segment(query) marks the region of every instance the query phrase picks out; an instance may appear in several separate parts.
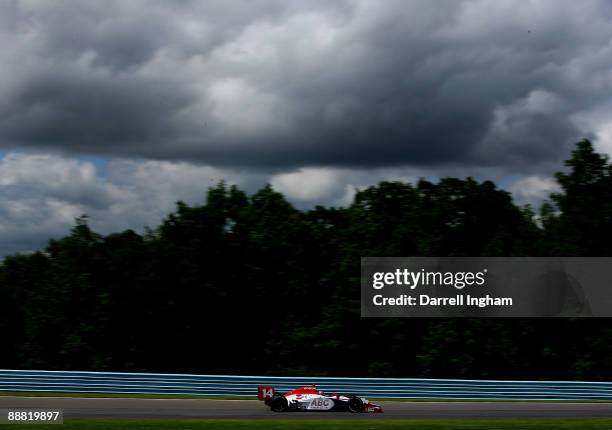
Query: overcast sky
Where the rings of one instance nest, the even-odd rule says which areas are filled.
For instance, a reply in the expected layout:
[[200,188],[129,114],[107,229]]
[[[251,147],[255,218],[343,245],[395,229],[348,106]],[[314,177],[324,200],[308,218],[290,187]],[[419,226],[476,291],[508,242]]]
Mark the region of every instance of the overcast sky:
[[513,191],[519,203],[538,203],[555,187],[551,178],[578,139],[590,137],[601,152],[612,153],[612,3],[608,1],[442,1],[341,1],[88,1],[6,0],[0,6],[0,255],[42,247],[49,237],[66,234],[76,216],[87,212],[94,228],[102,232],[156,225],[179,198],[192,203],[203,202],[206,188],[222,178],[252,192],[268,182],[302,208],[318,203],[340,205],[350,201],[355,189],[386,179],[412,180],[450,175],[493,179],[502,187]]

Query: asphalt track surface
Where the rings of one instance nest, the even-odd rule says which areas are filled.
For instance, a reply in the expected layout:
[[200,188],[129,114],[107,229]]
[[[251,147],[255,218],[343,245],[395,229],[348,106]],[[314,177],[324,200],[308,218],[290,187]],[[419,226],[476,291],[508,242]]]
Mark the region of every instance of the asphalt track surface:
[[556,403],[534,402],[398,402],[390,401],[380,402],[386,412],[382,414],[360,414],[325,412],[310,412],[276,413],[272,412],[260,402],[249,400],[152,399],[122,398],[79,398],[57,397],[18,397],[0,396],[0,409],[18,409],[31,408],[64,409],[64,417],[124,418],[207,419],[228,418],[251,419],[398,419],[421,418],[479,418],[502,417],[524,418],[537,417],[612,417],[612,403]]

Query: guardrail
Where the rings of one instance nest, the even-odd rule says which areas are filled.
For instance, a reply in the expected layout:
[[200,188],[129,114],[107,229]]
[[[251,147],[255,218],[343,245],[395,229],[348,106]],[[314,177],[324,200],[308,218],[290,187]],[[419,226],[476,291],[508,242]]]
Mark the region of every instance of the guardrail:
[[256,396],[257,385],[272,385],[279,391],[287,391],[301,385],[315,384],[322,390],[327,392],[350,393],[370,398],[447,399],[518,400],[612,400],[612,383],[603,382],[550,381],[461,380],[457,379],[369,378],[248,376],[97,372],[48,371],[21,370],[0,370],[0,391],[136,394],[173,395],[240,396]]

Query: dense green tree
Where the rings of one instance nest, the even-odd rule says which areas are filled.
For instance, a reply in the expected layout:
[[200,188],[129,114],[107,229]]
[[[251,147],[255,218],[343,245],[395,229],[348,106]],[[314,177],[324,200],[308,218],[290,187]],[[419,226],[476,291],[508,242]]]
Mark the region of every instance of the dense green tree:
[[209,189],[204,204],[191,206],[182,202],[155,228],[142,235],[130,230],[105,236],[93,232],[83,216],[66,237],[51,241],[43,251],[6,257],[0,264],[0,334],[3,339],[0,367],[97,370],[136,370],[212,373],[326,374],[345,375],[516,378],[554,378],[609,379],[612,375],[612,332],[604,319],[549,320],[360,318],[360,258],[367,256],[481,256],[610,255],[612,234],[612,169],[606,157],[596,153],[589,141],[580,141],[566,165],[567,171],[557,174],[560,189],[535,217],[530,208],[515,206],[509,193],[484,180],[444,178],[437,182],[421,180],[414,184],[387,181],[358,191],[349,207],[299,210],[268,185],[251,196],[223,182]]
[[612,166],[608,162],[608,158],[594,151],[591,141],[583,140],[578,142],[571,158],[564,163],[570,168],[569,172],[560,172],[556,174],[557,181],[561,187],[561,191],[552,195],[553,205],[548,204],[543,209],[542,215],[549,234],[554,253],[567,256],[602,256],[609,255],[612,251]]

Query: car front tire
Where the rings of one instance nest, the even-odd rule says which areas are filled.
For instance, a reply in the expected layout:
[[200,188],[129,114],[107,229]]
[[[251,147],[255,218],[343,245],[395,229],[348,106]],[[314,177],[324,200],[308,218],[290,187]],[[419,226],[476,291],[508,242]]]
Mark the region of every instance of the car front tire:
[[359,413],[364,411],[365,409],[365,405],[361,398],[354,396],[351,395],[348,401],[348,408],[349,412],[354,413]]

